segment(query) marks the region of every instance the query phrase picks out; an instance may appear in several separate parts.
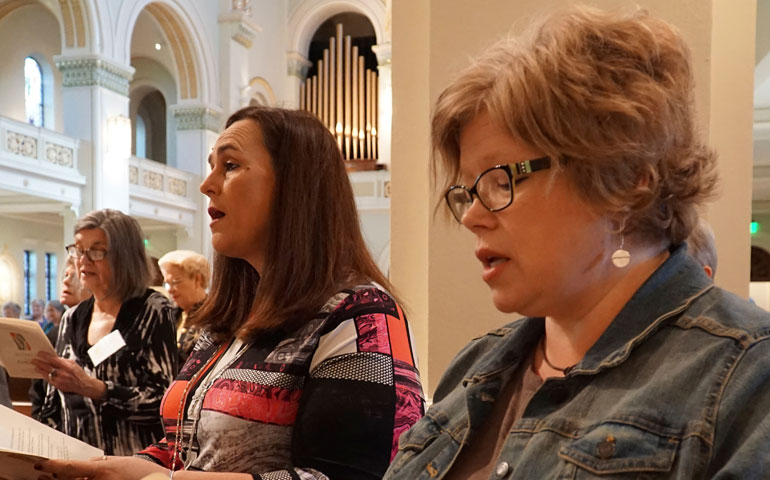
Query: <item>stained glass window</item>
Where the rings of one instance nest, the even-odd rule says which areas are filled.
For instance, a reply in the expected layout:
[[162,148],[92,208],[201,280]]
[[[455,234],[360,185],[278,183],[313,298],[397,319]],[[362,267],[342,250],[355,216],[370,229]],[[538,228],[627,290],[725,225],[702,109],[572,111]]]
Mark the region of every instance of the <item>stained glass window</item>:
[[37,297],[36,283],[37,260],[35,251],[29,250],[24,250],[24,305],[23,309],[25,315],[31,315],[31,301]]
[[39,63],[33,57],[26,57],[24,69],[25,79],[25,108],[27,121],[31,124],[39,127],[43,127],[43,87],[42,70]]
[[57,256],[53,253],[45,253],[45,269],[46,291],[46,301],[57,300]]

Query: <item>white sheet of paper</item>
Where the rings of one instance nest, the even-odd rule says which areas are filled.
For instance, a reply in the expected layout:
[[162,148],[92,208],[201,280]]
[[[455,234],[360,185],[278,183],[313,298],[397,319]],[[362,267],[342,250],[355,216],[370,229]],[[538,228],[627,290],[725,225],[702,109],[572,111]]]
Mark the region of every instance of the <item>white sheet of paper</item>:
[[60,459],[85,460],[103,455],[103,451],[42,424],[33,419],[4,406],[0,405],[0,467],[0,479],[27,480],[37,480],[41,473],[34,470],[34,464],[43,459]]
[[11,377],[22,378],[45,378],[36,372],[31,360],[36,357],[38,352],[43,351],[56,355],[55,351],[39,324],[35,321],[0,317],[0,362],[8,372]]
[[122,336],[118,330],[114,330],[100,340],[87,351],[94,365],[97,366],[116,352],[126,345],[126,344]]

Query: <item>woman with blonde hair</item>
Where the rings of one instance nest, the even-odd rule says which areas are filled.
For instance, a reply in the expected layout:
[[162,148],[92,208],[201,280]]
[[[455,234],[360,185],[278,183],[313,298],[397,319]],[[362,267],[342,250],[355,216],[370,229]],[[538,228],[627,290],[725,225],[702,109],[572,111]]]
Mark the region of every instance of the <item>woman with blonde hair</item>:
[[555,15],[523,37],[499,42],[463,72],[440,94],[433,117],[433,142],[437,153],[436,168],[448,174],[444,199],[451,215],[476,237],[475,253],[497,310],[526,316],[473,341],[456,356],[440,381],[427,414],[400,440],[399,451],[385,478],[392,479],[765,478],[770,468],[767,452],[770,446],[770,314],[713,285],[699,264],[687,254],[686,239],[698,221],[698,207],[713,194],[716,181],[715,158],[698,135],[693,105],[693,82],[689,49],[674,28],[642,11],[622,15],[579,6]]
[[188,318],[193,315],[203,303],[207,296],[206,290],[209,283],[210,271],[209,262],[201,255],[195,252],[187,250],[175,250],[164,255],[157,261],[163,275],[164,287],[176,304],[175,315],[177,319],[177,346],[179,354],[180,365],[183,365],[191,352],[200,334],[199,330],[189,325]]

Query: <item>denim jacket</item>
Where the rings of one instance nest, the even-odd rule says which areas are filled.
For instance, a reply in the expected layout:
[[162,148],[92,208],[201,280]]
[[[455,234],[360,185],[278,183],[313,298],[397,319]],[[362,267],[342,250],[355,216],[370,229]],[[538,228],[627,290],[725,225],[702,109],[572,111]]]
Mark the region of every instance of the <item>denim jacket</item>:
[[[523,417],[512,425],[490,479],[692,479],[697,478],[770,479],[770,314],[714,285],[682,245],[673,249],[670,257],[638,290],[580,362],[564,378],[547,378],[527,405]],[[434,403],[424,417],[400,438],[398,453],[386,474],[385,479],[441,479],[451,467],[462,447],[469,444],[490,413],[498,395],[545,331],[542,318],[525,318],[477,338],[459,353],[443,376],[434,395]]]

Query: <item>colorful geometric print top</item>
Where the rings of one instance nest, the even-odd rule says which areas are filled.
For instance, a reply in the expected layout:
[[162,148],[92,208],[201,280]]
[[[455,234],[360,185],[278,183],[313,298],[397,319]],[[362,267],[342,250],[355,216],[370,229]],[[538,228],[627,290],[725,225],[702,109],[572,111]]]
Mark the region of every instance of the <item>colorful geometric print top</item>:
[[196,380],[188,390],[180,442],[182,454],[176,468],[217,472],[250,473],[257,479],[380,479],[397,451],[398,438],[424,414],[424,402],[411,336],[404,313],[388,293],[372,285],[366,285],[334,295],[315,316],[291,335],[272,335],[242,346],[238,341],[216,346],[206,334],[202,336],[181,372],[166,394],[161,408],[166,436],[163,441],[144,450],[139,455],[170,468],[173,456],[173,443],[177,437],[178,413],[182,394],[191,378]]

